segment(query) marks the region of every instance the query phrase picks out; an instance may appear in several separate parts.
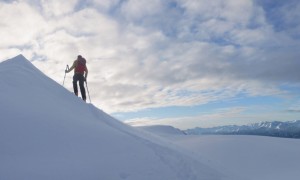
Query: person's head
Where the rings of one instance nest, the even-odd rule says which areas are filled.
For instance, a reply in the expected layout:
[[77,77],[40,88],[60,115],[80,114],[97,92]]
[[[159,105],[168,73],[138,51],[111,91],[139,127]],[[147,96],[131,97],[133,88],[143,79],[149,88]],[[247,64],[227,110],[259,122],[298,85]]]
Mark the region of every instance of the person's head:
[[77,59],[82,59],[82,56],[80,55],[78,55]]

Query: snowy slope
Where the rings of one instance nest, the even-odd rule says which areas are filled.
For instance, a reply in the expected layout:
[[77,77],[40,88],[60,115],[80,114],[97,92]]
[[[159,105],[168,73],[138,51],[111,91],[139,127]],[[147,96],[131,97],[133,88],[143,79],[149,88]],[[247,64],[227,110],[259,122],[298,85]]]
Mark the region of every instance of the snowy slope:
[[205,164],[180,151],[175,150],[173,146],[160,140],[121,123],[90,104],[86,104],[67,90],[43,74],[21,55],[0,64],[0,112],[1,116],[0,123],[0,180],[64,180],[68,179],[77,180],[97,180],[101,179],[110,180],[126,179],[133,180],[207,180],[234,179],[231,175],[220,173],[220,171]]
[[205,135],[201,136],[195,135],[187,135],[185,136],[177,136],[169,137],[173,142],[189,150],[200,157],[204,156],[216,163],[219,162],[219,164],[224,165],[230,170],[234,171],[239,174],[250,179],[257,180],[297,180],[300,176],[300,158],[299,154],[300,146],[300,139],[291,139],[259,136],[219,135]]
[[[256,180],[297,180],[300,176],[300,158],[299,154],[300,146],[300,139],[279,138],[271,137],[242,135],[181,135],[174,133],[170,133],[170,129],[176,129],[168,126],[146,126],[141,128],[146,131],[167,139],[180,147],[188,151],[193,155],[195,159],[200,159],[201,161],[205,158],[212,162],[214,167],[225,170],[228,172],[234,172],[245,178]],[[267,123],[261,123],[261,125],[265,125]]]

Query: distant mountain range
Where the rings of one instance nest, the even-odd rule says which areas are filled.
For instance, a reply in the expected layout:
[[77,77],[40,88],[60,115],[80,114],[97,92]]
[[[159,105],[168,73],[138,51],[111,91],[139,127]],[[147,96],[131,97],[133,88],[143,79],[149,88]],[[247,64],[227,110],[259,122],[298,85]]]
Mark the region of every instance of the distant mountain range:
[[210,128],[202,128],[198,127],[192,129],[184,130],[185,133],[189,135],[205,135],[209,134],[228,135],[251,135],[272,136],[276,137],[295,138],[300,138],[300,119],[295,121],[281,122],[277,121],[271,122],[264,122],[256,123],[248,125],[237,126],[237,125],[222,126]]

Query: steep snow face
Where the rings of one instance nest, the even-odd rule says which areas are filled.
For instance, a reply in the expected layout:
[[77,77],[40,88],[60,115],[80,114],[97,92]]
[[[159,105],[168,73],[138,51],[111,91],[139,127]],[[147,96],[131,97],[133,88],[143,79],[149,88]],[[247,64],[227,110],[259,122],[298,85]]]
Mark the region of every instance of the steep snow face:
[[208,180],[229,179],[235,178],[220,173],[216,170],[209,167],[201,162],[194,160],[189,156],[178,152],[170,146],[165,145],[157,139],[142,133],[116,120],[90,104],[85,103],[61,86],[43,74],[21,55],[4,62],[0,63],[0,116],[0,179],[8,179],[21,180],[25,179],[36,180],[64,180],[68,179],[77,180],[87,179],[92,180],[107,179],[116,180],[120,179],[141,180],[163,180],[170,179],[175,180],[204,179]]

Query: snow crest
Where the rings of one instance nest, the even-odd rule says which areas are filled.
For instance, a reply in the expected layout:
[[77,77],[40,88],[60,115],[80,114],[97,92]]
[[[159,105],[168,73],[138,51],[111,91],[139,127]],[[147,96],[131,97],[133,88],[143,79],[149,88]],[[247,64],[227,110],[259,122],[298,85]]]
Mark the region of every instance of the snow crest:
[[186,154],[179,152],[171,146],[165,145],[149,135],[144,135],[139,131],[122,123],[90,104],[85,103],[70,92],[35,68],[24,56],[20,55],[9,60],[0,63],[0,83],[1,87],[0,100],[0,112],[1,116],[0,125],[0,180],[8,179],[21,180],[25,179],[36,180],[64,180],[68,179],[77,180],[87,179],[92,180],[106,179],[113,180],[125,179],[136,180],[165,180],[169,179],[176,180],[210,180],[233,179],[233,178],[223,174]]

